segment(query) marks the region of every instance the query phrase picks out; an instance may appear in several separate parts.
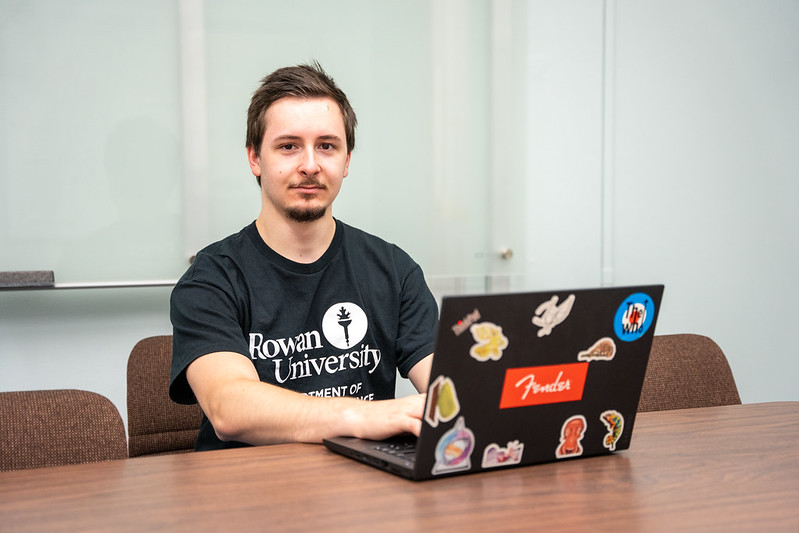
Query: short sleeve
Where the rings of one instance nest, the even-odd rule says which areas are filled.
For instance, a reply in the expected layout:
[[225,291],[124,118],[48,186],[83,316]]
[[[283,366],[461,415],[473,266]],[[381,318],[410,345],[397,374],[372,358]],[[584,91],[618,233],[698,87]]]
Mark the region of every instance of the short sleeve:
[[433,352],[435,332],[438,319],[437,303],[426,283],[422,269],[415,262],[403,280],[402,285],[399,327],[396,349],[399,374],[407,379],[408,374],[413,367],[426,356]]
[[170,302],[170,317],[173,327],[173,351],[169,395],[176,403],[197,403],[185,376],[186,368],[196,359],[207,354],[223,351],[239,353],[247,357],[248,351],[242,329],[239,290],[234,268],[225,270],[218,258],[200,252],[194,263],[173,289]]

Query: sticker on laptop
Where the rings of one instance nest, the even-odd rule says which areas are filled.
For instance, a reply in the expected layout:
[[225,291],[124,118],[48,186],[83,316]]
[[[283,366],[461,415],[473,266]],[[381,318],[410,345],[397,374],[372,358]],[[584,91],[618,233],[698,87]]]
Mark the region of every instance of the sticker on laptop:
[[583,447],[581,443],[584,436],[587,425],[586,418],[582,415],[575,415],[566,420],[563,425],[561,431],[560,442],[556,450],[556,457],[559,459],[564,458],[581,456],[583,453]]
[[471,326],[470,331],[474,339],[477,343],[471,347],[470,354],[473,358],[481,362],[490,360],[497,361],[502,357],[504,349],[508,346],[509,342],[507,337],[503,334],[502,327],[490,322],[481,322]]
[[618,411],[612,410],[606,410],[600,416],[600,420],[604,423],[608,430],[608,432],[603,441],[603,446],[611,451],[615,451],[616,445],[623,432],[624,420],[623,416]]
[[654,303],[651,297],[644,293],[635,293],[626,298],[617,310],[614,321],[614,328],[617,337],[623,341],[628,342],[637,340],[645,334],[653,323],[655,315],[655,308]]
[[467,470],[471,468],[471,462],[470,457],[474,448],[475,440],[473,432],[465,426],[464,419],[461,415],[457,420],[454,427],[442,435],[435,448],[435,456],[436,462],[433,467],[432,474],[437,475],[445,473]]
[[608,361],[613,359],[616,353],[616,345],[612,338],[608,337],[604,337],[596,341],[592,346],[585,350],[578,353],[578,360],[581,361],[588,362],[597,360]]
[[481,319],[481,315],[478,309],[476,307],[473,312],[469,313],[450,328],[456,334],[454,335],[459,336],[467,330],[474,324]]
[[558,304],[559,299],[557,295],[553,295],[549,300],[539,305],[535,311],[535,315],[532,319],[533,324],[541,328],[537,333],[538,338],[551,334],[554,327],[563,322],[569,315],[573,306],[576,296],[571,293],[562,303]]
[[525,445],[517,440],[514,440],[507,443],[507,447],[502,447],[495,443],[491,443],[484,449],[482,463],[482,468],[490,468],[513,465],[517,465],[521,462],[524,446]]
[[582,399],[589,363],[585,362],[578,362],[569,364],[511,368],[506,369],[500,401],[499,408],[502,409],[578,401]]
[[438,376],[428,388],[428,395],[429,401],[425,413],[425,421],[433,427],[437,427],[438,423],[448,422],[454,418],[460,411],[460,407],[454,382],[450,378],[443,376]]

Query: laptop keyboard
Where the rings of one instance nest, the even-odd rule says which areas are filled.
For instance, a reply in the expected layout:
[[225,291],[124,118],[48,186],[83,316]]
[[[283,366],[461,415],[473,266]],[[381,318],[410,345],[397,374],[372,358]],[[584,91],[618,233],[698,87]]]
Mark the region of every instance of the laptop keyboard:
[[380,451],[400,458],[411,462],[415,460],[416,450],[415,442],[405,441],[407,442],[391,442],[378,445],[375,448]]

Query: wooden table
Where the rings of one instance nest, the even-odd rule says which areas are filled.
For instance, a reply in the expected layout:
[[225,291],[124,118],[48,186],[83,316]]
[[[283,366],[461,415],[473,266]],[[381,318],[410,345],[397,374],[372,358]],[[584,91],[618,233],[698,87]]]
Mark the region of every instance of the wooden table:
[[169,456],[140,457],[128,460],[0,473],[0,531],[216,531],[340,530],[373,532],[427,530],[431,531],[574,530],[607,531],[733,530],[799,531],[799,401],[646,413],[639,414],[630,450],[611,455],[423,482],[410,482],[331,453],[321,446],[296,444]]

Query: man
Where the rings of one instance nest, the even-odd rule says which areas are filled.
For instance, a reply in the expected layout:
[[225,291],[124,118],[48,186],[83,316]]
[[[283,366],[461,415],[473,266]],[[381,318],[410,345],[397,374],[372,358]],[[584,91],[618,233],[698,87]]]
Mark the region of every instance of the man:
[[419,434],[425,394],[394,399],[396,371],[409,378],[420,393],[427,389],[438,310],[418,265],[398,247],[333,219],[332,205],[346,176],[355,139],[356,117],[345,95],[317,64],[282,68],[263,79],[261,87],[254,93],[248,113],[247,157],[261,190],[261,210],[254,224],[200,252],[171,295],[171,319],[175,330],[170,395],[178,403],[199,402],[205,415],[195,448],[199,450],[295,441],[320,442],[324,437],[344,435],[378,439],[405,432]]

